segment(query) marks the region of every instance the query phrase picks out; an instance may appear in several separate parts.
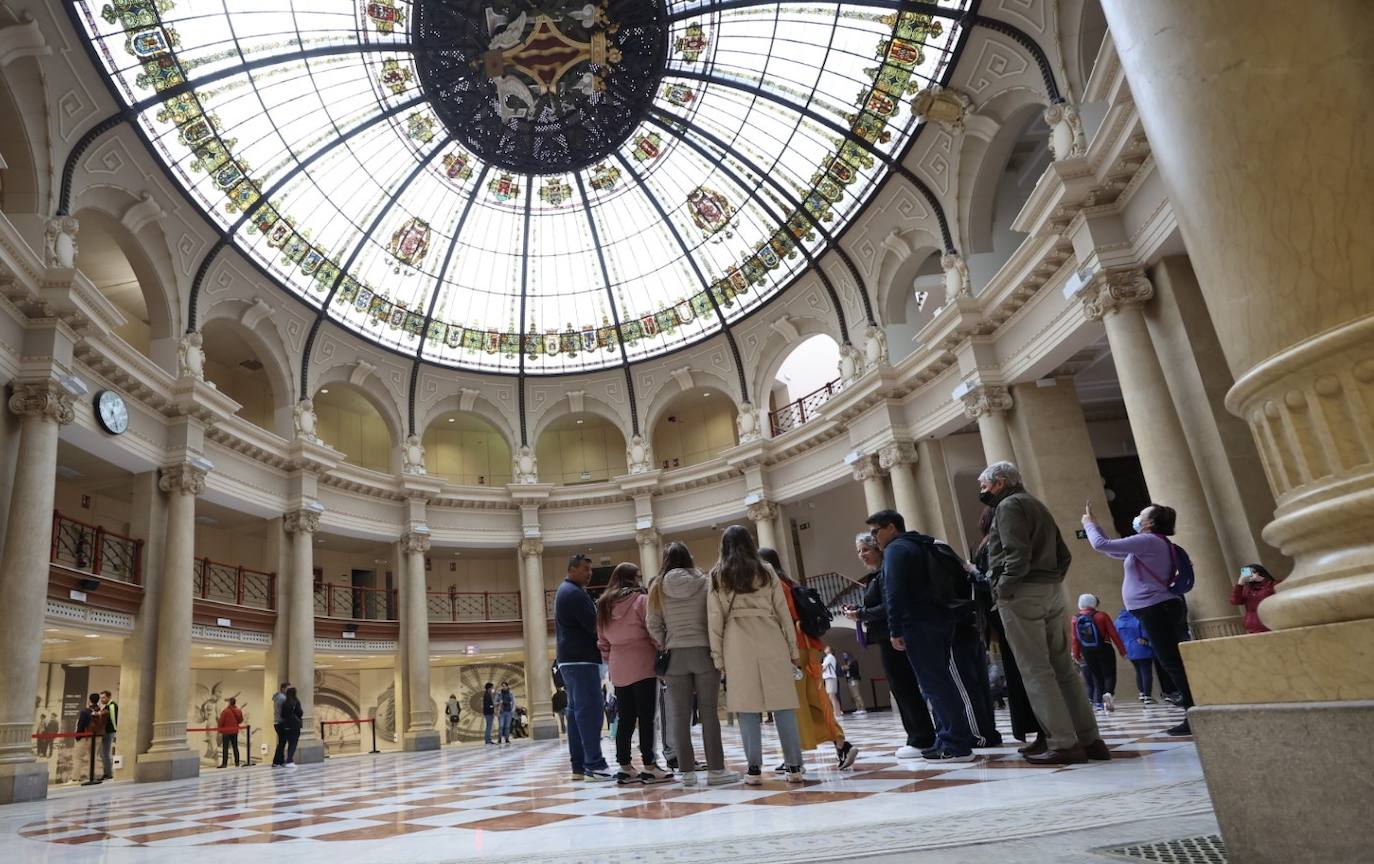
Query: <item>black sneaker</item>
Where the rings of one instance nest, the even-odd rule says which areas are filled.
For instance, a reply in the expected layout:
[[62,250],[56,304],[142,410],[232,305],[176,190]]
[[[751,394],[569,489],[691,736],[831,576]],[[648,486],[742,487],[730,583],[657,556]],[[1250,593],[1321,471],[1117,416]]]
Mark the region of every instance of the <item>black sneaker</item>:
[[679,771],[679,764],[677,758],[673,757],[666,760],[667,768],[674,771]]
[[960,755],[944,750],[938,750],[930,755],[923,755],[925,761],[935,763],[970,763],[976,761],[977,757],[975,754],[971,753]]
[[1166,734],[1171,736],[1180,737],[1192,735],[1189,722],[1186,718],[1183,722],[1167,730]]
[[838,766],[840,770],[846,770],[852,767],[857,757],[857,750],[852,743],[846,740],[838,753]]
[[761,784],[762,780],[760,767],[755,765],[748,766],[744,781],[748,785],[752,785],[756,786]]
[[920,754],[923,759],[931,760],[941,752],[938,747],[932,746],[930,747],[921,749]]
[[785,773],[787,769],[787,764],[784,762],[778,764],[775,769],[774,769],[776,773]]
[[636,773],[628,772],[622,769],[616,772],[614,779],[618,785],[629,785],[642,783],[640,776]]

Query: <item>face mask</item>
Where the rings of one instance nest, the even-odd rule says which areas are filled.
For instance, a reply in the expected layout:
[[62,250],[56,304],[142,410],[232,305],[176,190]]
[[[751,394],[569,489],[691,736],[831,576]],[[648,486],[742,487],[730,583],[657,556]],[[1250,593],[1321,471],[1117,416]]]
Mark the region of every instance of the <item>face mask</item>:
[[996,499],[996,495],[989,491],[979,491],[978,499],[984,506],[994,506]]
[[1142,519],[1138,515],[1132,519],[1132,529],[1137,533],[1141,533],[1143,529],[1142,528]]

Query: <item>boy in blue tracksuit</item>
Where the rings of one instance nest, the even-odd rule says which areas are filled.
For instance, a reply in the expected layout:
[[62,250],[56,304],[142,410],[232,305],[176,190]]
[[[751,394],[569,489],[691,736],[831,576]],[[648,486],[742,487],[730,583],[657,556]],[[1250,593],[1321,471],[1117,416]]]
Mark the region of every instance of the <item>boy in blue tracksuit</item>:
[[1128,610],[1122,609],[1117,618],[1115,624],[1119,635],[1126,648],[1127,657],[1135,668],[1139,699],[1142,704],[1155,704],[1152,694],[1152,669],[1154,661],[1153,649],[1138,619]]

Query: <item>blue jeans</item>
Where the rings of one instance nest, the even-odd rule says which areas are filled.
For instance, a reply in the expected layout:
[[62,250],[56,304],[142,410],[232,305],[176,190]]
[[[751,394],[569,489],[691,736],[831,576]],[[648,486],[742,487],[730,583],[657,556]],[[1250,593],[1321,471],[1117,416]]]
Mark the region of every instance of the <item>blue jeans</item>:
[[905,640],[906,653],[922,692],[930,702],[936,730],[935,747],[956,755],[967,755],[972,752],[975,736],[970,726],[969,717],[975,716],[971,698],[960,680],[953,652],[954,618],[942,617],[906,623],[901,637]]
[[605,771],[608,766],[601,749],[601,733],[604,721],[604,705],[602,698],[600,668],[597,663],[560,665],[568,696],[568,744],[573,774],[589,771]]
[[484,714],[484,740],[487,745],[493,743],[492,738],[492,733],[495,716],[492,714]]
[[499,736],[501,740],[509,741],[512,718],[513,713],[504,711],[500,713],[499,726]]

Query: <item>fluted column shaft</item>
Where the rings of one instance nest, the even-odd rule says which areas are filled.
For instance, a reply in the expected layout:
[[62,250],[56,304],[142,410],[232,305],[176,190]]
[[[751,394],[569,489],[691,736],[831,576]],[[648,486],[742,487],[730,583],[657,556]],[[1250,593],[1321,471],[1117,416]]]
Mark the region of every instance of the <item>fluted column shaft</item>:
[[527,538],[520,544],[521,574],[521,606],[526,659],[526,698],[532,738],[540,740],[558,738],[558,725],[553,715],[551,705],[552,685],[548,641],[548,626],[542,569],[543,544],[538,538]]
[[35,762],[30,740],[46,599],[54,497],[54,483],[59,426],[74,419],[69,396],[53,386],[19,385],[10,400],[9,408],[21,417],[16,468],[0,570],[0,666],[0,804],[46,797],[47,765]]
[[430,661],[425,564],[425,554],[430,550],[430,536],[428,531],[412,530],[401,537],[405,561],[402,601],[405,608],[407,623],[403,636],[407,644],[409,705],[406,732],[402,738],[405,750],[423,750],[438,749],[441,737],[435,728],[430,689]]
[[304,508],[285,514],[284,528],[291,536],[291,571],[288,575],[288,618],[289,622],[287,670],[290,683],[296,689],[303,713],[302,728],[295,761],[302,764],[321,761],[324,755],[314,711],[315,675],[315,621],[313,547],[320,520],[320,510]]

